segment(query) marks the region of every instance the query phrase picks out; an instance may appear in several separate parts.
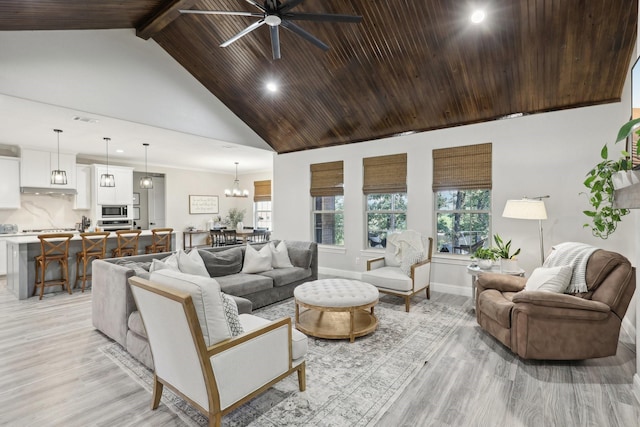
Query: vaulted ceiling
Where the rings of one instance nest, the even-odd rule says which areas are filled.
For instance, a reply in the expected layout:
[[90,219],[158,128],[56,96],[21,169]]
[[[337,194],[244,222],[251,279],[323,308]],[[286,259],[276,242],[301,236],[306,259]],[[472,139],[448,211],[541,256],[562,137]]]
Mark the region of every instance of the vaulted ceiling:
[[[364,17],[360,24],[296,21],[298,25],[331,47],[325,52],[290,31],[280,30],[282,59],[273,60],[268,26],[260,27],[223,49],[219,45],[257,20],[242,16],[180,14],[179,9],[260,12],[250,0],[129,0],[125,1],[49,0],[5,0],[0,3],[0,31],[35,30],[135,28],[141,38],[152,38],[169,54],[279,153],[324,147],[498,119],[514,113],[528,114],[619,101],[636,39],[638,1],[625,0],[595,1],[575,0],[521,0],[484,2],[485,21],[476,25],[470,23],[471,2],[444,0],[306,0],[294,8],[295,12],[351,14]],[[277,93],[270,93],[264,88],[270,80],[280,85]]]

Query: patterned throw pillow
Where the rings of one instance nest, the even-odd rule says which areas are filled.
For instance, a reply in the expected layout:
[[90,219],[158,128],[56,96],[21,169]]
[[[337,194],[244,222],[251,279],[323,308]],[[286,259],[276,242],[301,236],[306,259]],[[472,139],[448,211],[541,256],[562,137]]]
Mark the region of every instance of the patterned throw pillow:
[[232,337],[234,337],[243,334],[244,332],[242,325],[239,320],[239,315],[237,305],[233,298],[221,292],[223,303],[224,315],[227,321]]
[[424,253],[417,250],[411,247],[405,249],[402,254],[402,258],[400,266],[401,271],[408,276],[412,275],[411,274],[411,266],[416,263],[421,262],[424,258]]

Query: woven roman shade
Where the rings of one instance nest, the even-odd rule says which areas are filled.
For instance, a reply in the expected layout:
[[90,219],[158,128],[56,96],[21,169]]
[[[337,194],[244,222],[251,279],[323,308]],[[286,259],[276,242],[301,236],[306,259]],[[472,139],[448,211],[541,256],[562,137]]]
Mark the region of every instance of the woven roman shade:
[[481,144],[433,150],[433,182],[432,187],[434,192],[448,190],[492,189],[492,143]]
[[311,176],[311,184],[310,193],[312,197],[317,197],[341,195],[344,195],[343,168],[343,161],[334,161],[336,162],[331,162],[315,164],[310,164]]
[[271,180],[263,180],[261,181],[254,181],[254,202],[271,201]]
[[363,189],[363,194],[398,193],[407,192],[407,185],[406,181],[407,173],[407,153],[402,154],[373,157],[363,159],[364,178]]

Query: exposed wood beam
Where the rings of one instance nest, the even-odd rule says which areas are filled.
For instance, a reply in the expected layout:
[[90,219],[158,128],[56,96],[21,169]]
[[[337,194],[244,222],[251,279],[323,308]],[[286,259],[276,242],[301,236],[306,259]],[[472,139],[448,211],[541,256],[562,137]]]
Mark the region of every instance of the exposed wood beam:
[[155,35],[180,16],[179,9],[190,9],[198,0],[169,0],[156,9],[149,17],[140,24],[136,26],[136,35],[141,38],[147,40]]

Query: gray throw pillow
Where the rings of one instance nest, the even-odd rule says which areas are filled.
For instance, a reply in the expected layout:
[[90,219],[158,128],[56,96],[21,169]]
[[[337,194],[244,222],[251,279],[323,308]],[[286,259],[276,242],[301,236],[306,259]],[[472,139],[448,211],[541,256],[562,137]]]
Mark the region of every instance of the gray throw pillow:
[[218,252],[211,252],[204,250],[198,250],[201,257],[210,276],[211,277],[216,277],[225,276],[238,273],[242,270],[243,263],[242,260],[242,250],[239,248],[232,248]]
[[311,268],[310,267],[312,259],[312,253],[310,249],[303,249],[295,247],[287,247],[289,257],[291,262],[295,267],[299,267],[305,269]]

